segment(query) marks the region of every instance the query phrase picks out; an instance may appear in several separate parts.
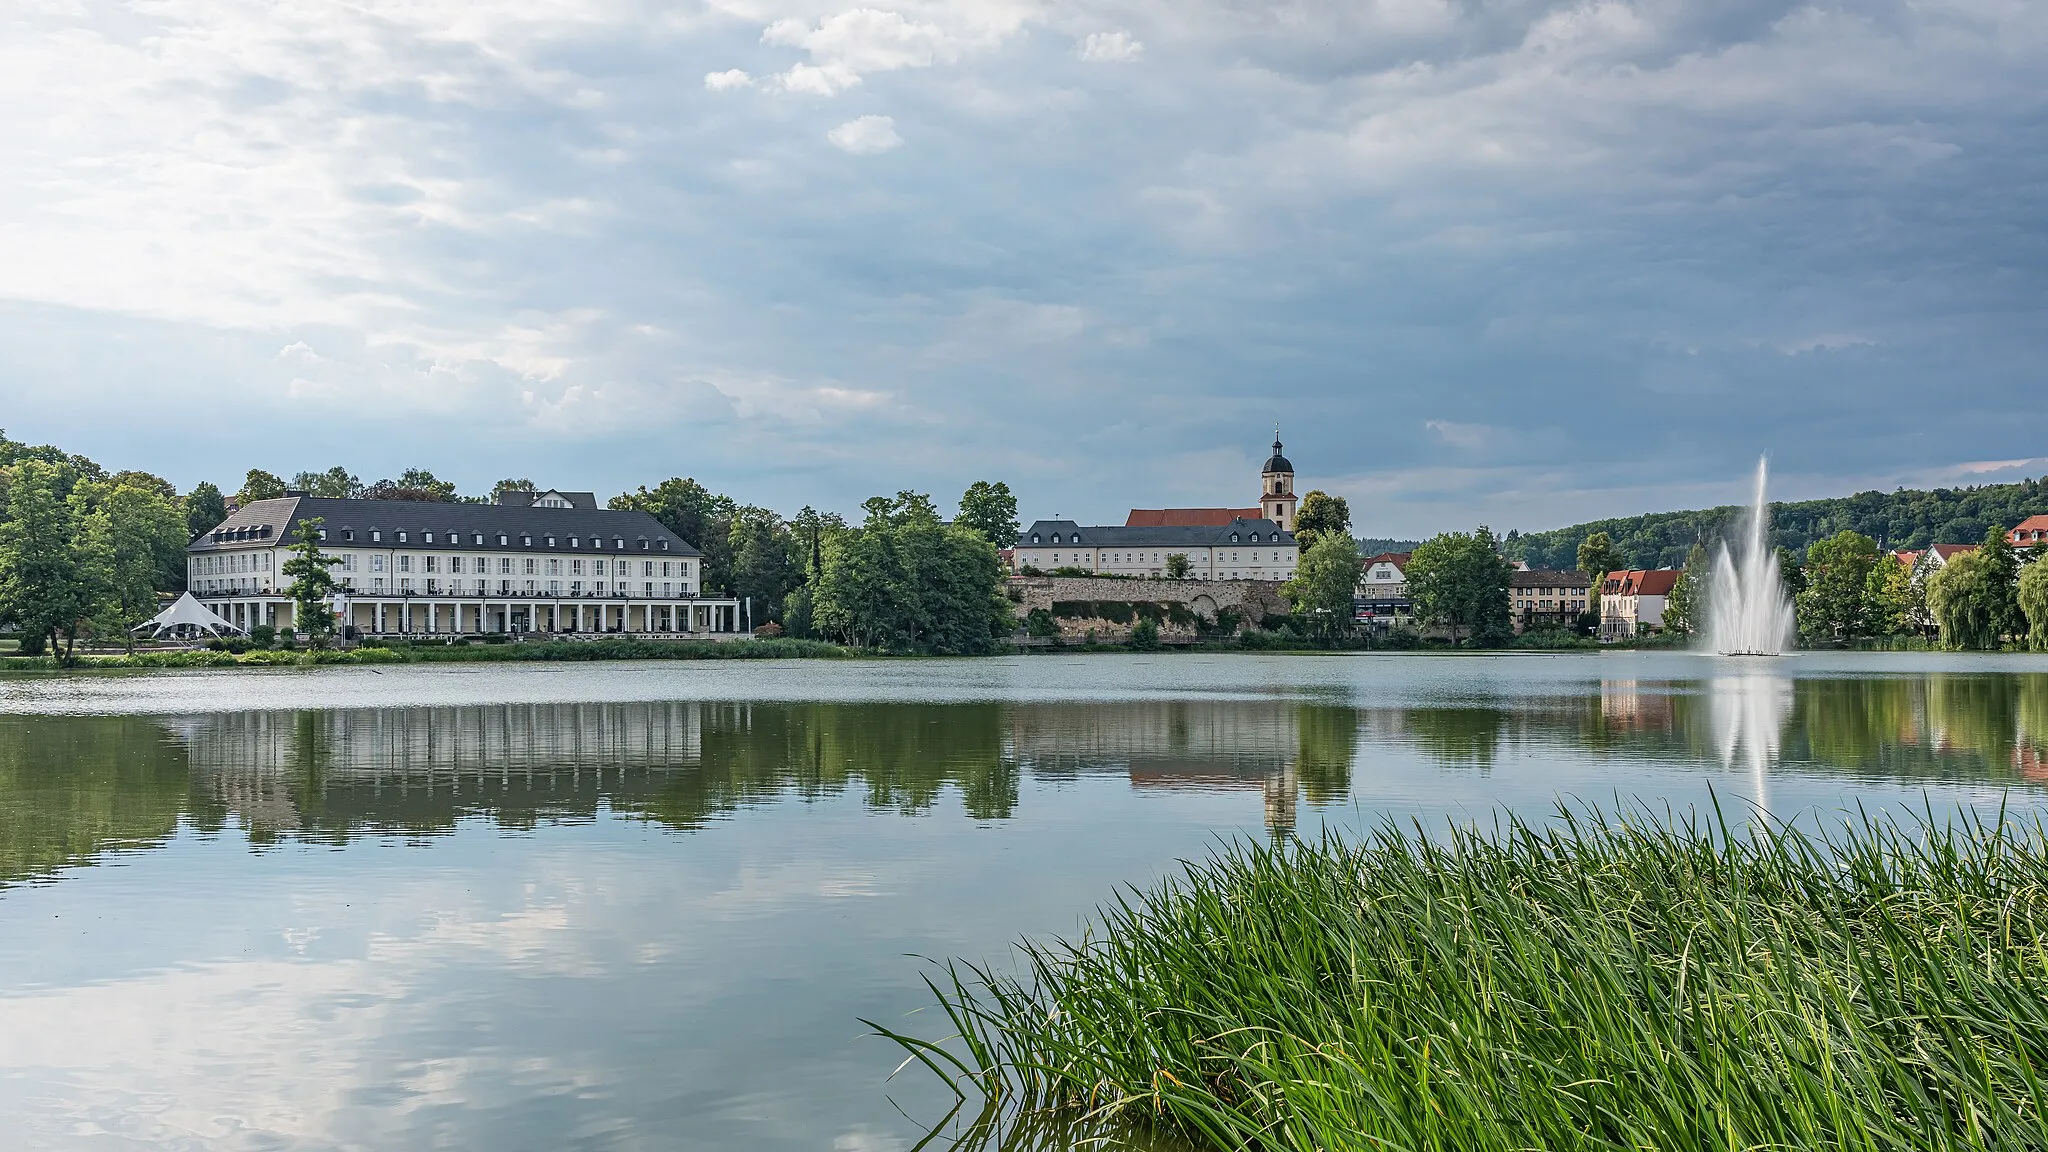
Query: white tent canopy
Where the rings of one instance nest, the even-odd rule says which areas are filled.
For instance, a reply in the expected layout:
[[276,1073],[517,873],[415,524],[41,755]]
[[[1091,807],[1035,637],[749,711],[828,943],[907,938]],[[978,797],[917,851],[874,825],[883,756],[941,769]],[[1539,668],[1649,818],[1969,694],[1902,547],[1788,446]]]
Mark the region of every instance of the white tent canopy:
[[153,636],[161,636],[166,632],[188,627],[196,631],[216,635],[240,633],[244,631],[213,612],[194,598],[190,592],[186,592],[156,616],[133,629],[137,633],[146,632]]

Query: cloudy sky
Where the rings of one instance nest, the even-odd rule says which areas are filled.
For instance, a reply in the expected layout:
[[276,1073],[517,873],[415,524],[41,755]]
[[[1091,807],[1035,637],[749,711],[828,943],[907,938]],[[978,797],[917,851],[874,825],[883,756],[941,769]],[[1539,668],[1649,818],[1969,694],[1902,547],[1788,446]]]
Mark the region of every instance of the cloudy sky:
[[1646,0],[1642,3],[1174,0],[428,0],[13,0],[0,25],[0,428],[190,483],[342,463],[371,479],[419,463],[474,490],[506,475],[604,492],[685,474],[759,504],[850,509],[869,493],[1007,478],[1031,515],[1118,521],[1131,504],[1247,502],[1276,421],[1303,483],[1349,494],[1361,533],[1412,534],[1485,520],[1502,529],[1733,499],[1757,453],[1770,451],[1788,496],[2040,475],[2048,462],[2048,9],[2016,0],[1806,6],[1762,0]]

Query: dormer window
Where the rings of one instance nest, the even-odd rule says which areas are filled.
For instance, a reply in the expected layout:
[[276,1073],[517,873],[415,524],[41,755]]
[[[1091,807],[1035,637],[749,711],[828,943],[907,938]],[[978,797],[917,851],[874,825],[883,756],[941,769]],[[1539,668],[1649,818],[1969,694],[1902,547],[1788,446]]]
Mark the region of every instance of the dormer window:
[[614,550],[623,551],[625,547],[625,541],[621,538],[615,538],[614,543]]
[[508,542],[508,538],[506,534],[497,534],[497,544],[501,547],[507,546]]
[[545,538],[546,546],[552,548],[556,546],[556,538],[551,535]]
[[648,550],[650,546],[648,539],[643,537],[638,539],[639,546],[641,550]]
[[662,540],[660,543],[660,550],[668,550],[669,545],[667,540]]
[[1230,536],[1230,540],[1234,543],[1239,542],[1240,538],[1238,533],[1233,532]]
[[431,545],[434,541],[434,532],[428,531],[423,533],[423,542]]
[[521,535],[522,546],[532,547],[532,538],[530,534]]
[[355,539],[353,529],[345,529],[343,532],[343,540],[352,542]]
[[1040,543],[1040,536],[1037,534],[1033,534],[1032,539],[1032,543],[1036,544]]
[[381,530],[371,530],[370,535],[371,542],[381,542]]
[[400,543],[406,543],[408,540],[408,531],[401,530],[396,533],[396,541]]

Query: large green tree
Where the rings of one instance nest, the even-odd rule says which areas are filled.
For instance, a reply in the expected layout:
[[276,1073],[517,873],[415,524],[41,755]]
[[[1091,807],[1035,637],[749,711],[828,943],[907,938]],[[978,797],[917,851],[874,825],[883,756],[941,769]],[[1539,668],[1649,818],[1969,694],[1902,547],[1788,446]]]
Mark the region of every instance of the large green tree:
[[1986,566],[1989,624],[1996,636],[2019,638],[2024,636],[2029,628],[2017,600],[2017,585],[2021,566],[2017,551],[2006,537],[2004,528],[1995,525],[1986,532],[1984,543],[1977,552]]
[[296,474],[290,484],[291,488],[301,490],[314,497],[341,499],[361,498],[365,491],[365,486],[359,478],[339,464],[322,472],[302,471]]
[[2022,568],[2017,587],[2017,602],[2028,624],[2028,647],[2035,652],[2048,651],[2048,564],[2037,559]]
[[300,521],[290,551],[291,557],[280,568],[281,574],[292,579],[285,592],[294,602],[293,629],[312,646],[319,646],[333,630],[335,621],[330,602],[336,583],[329,569],[342,562],[340,557],[325,554],[321,547],[323,518],[311,517]]
[[1876,542],[1862,533],[1846,530],[1809,546],[1804,567],[1805,586],[1795,602],[1798,627],[1809,642],[1849,641],[1866,634],[1866,586],[1880,554]]
[[1995,565],[1981,551],[1957,554],[1929,578],[1927,588],[1929,610],[1939,628],[1942,642],[1947,647],[1957,649],[1997,649],[2000,645],[1999,621],[2002,599],[2012,595],[2010,588],[2001,588]]
[[1609,572],[1629,568],[1626,557],[1618,550],[1606,532],[1594,532],[1586,537],[1578,546],[1576,553],[1576,569],[1589,577],[1588,611],[1596,620],[1599,616],[1599,603],[1604,579]]
[[998,549],[1014,547],[1020,534],[1017,500],[1006,483],[977,480],[966,489],[961,498],[956,522],[980,533]]
[[1481,526],[1473,533],[1442,533],[1416,547],[1405,571],[1406,586],[1418,620],[1449,629],[1453,640],[1469,639],[1479,645],[1503,643],[1512,633],[1509,588],[1515,566],[1499,553],[1498,542],[1488,527]]
[[441,480],[429,470],[420,468],[406,469],[397,479],[381,479],[362,490],[364,498],[421,502],[458,502],[457,488],[453,482]]
[[[79,525],[75,505],[58,493],[65,467],[39,459],[25,457],[9,468],[7,514],[0,522],[0,619],[11,620],[20,631],[23,654],[35,655],[55,646],[61,634],[74,640],[81,620],[93,612],[92,588],[79,545]],[[72,643],[67,641],[64,654],[69,657]]]
[[728,534],[728,545],[732,560],[732,594],[752,600],[753,619],[758,623],[783,620],[786,596],[805,581],[801,542],[773,510],[744,505],[734,511]]
[[1894,556],[1886,555],[1880,557],[1870,570],[1864,590],[1864,625],[1866,633],[1873,636],[1895,636],[1911,631],[1915,605],[1914,586],[1909,569]]
[[1360,561],[1355,542],[1346,530],[1330,529],[1320,533],[1302,554],[1295,575],[1280,590],[1296,615],[1304,618],[1313,633],[1328,637],[1350,628],[1353,621],[1353,601],[1359,577]]
[[670,478],[652,489],[645,487],[611,498],[609,508],[644,511],[703,553],[701,587],[707,593],[728,591],[732,586],[732,557],[729,535],[737,504],[729,497],[711,492],[692,478]]
[[1669,595],[1663,617],[1664,627],[1670,631],[1689,636],[1698,634],[1703,630],[1706,618],[1706,604],[1711,581],[1711,562],[1704,546],[1696,543]]
[[245,507],[253,502],[283,497],[287,489],[286,483],[276,475],[260,469],[250,469],[246,474],[243,484],[237,495],[239,504]]
[[224,522],[228,515],[225,498],[218,487],[209,482],[201,482],[184,498],[184,508],[188,540],[193,539]]
[[990,651],[1013,626],[1009,602],[1002,594],[1003,573],[995,547],[980,533],[962,525],[942,525],[928,496],[904,491],[893,498],[879,496],[863,503],[868,515],[862,526],[839,534],[826,544],[823,571],[813,588],[809,608],[813,631],[860,647],[894,648],[954,654],[978,654]]
[[83,522],[84,563],[89,569],[96,617],[102,619],[107,633],[117,632],[132,651],[132,628],[156,613],[158,590],[171,591],[183,587],[185,523],[176,506],[157,489],[120,483],[104,494]]
[[1294,533],[1298,545],[1305,551],[1324,535],[1339,534],[1349,536],[1352,521],[1346,498],[1332,496],[1318,489],[1310,491],[1303,496],[1297,509]]

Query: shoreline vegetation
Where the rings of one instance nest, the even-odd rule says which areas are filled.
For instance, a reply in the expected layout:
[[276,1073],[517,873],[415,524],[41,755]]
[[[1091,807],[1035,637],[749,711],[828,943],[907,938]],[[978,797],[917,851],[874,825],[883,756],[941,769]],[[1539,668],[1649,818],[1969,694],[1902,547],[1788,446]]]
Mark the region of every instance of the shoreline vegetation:
[[2048,1134],[2048,842],[2042,824],[1927,814],[1902,823],[1866,815],[1826,834],[1804,833],[1763,818],[1734,830],[1717,807],[1713,817],[1563,811],[1551,826],[1504,818],[1489,831],[1453,827],[1441,836],[1387,822],[1354,843],[1334,835],[1274,846],[1239,841],[1148,891],[1119,893],[1078,940],[1024,941],[1014,974],[954,961],[927,981],[952,1035],[932,1040],[865,1022],[993,1117],[1150,1128],[1220,1149],[1639,1149],[1643,1148],[2042,1149]]

